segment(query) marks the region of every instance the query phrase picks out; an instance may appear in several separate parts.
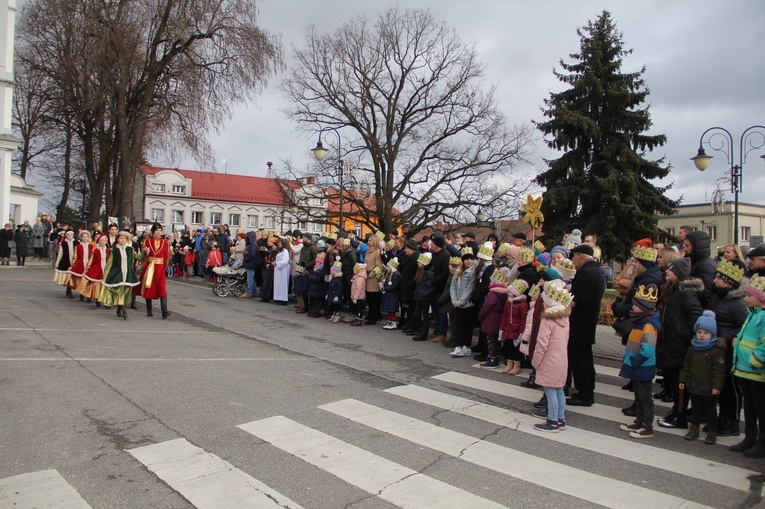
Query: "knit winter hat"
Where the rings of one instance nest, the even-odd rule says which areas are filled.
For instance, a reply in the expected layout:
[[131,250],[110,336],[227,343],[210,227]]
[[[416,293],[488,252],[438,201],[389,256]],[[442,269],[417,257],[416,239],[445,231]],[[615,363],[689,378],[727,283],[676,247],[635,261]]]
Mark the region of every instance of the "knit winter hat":
[[581,236],[582,234],[581,230],[577,229],[573,229],[570,234],[567,238],[567,243],[572,243],[576,245],[582,244],[582,240]]
[[555,270],[559,272],[564,280],[572,280],[575,276],[576,272],[576,268],[574,264],[571,260],[567,259],[563,259],[555,266]]
[[432,239],[432,243],[438,247],[442,249],[445,245],[445,240],[443,236],[437,236]]
[[508,256],[513,259],[517,260],[519,255],[520,249],[520,247],[515,245],[511,245],[508,249]]
[[699,330],[704,330],[708,332],[712,335],[713,341],[717,334],[717,329],[716,316],[714,312],[710,310],[706,310],[697,320],[695,324],[693,329],[694,333]]
[[743,277],[746,270],[745,264],[741,260],[735,259],[733,260],[722,260],[717,266],[715,270],[715,276],[718,277],[727,283],[737,287]]
[[341,273],[342,269],[342,263],[338,261],[334,263],[330,269],[330,273],[334,275],[337,275]]
[[551,249],[550,254],[559,253],[561,254],[566,258],[570,257],[568,252],[564,247],[560,245],[556,245]]
[[683,257],[675,260],[669,263],[667,270],[672,272],[676,275],[678,279],[682,279],[687,278],[690,274],[691,266],[691,262],[690,258]]
[[573,296],[569,291],[565,289],[565,282],[557,280],[545,283],[543,292],[542,293],[542,298],[545,304],[549,307],[561,306],[568,307],[573,300]]
[[509,292],[513,294],[514,296],[518,297],[526,293],[529,287],[528,282],[522,279],[515,279],[508,287]]
[[646,285],[640,285],[633,298],[633,303],[637,304],[643,311],[647,311],[654,310],[656,306],[658,298],[658,287],[654,284]]
[[392,257],[387,263],[387,265],[394,271],[398,270],[399,265],[399,261],[397,257]]
[[556,267],[549,267],[543,271],[540,275],[541,278],[546,281],[560,280],[564,279],[561,274]]
[[763,304],[761,307],[765,307],[765,277],[761,276],[757,274],[754,274],[748,283],[744,288],[744,292],[756,298]]
[[536,259],[540,266],[541,270],[543,270],[548,267],[551,263],[551,255],[548,253],[544,252],[537,255]]

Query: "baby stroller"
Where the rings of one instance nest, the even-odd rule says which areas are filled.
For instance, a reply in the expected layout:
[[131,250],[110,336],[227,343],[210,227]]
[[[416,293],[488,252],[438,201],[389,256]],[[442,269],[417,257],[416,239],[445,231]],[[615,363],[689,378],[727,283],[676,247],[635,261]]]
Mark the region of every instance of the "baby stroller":
[[246,270],[241,267],[242,263],[242,259],[236,259],[228,265],[220,267],[216,267],[212,269],[216,275],[217,281],[212,288],[213,292],[220,297],[227,297],[231,292],[237,297],[241,297],[245,295],[247,290],[247,279]]

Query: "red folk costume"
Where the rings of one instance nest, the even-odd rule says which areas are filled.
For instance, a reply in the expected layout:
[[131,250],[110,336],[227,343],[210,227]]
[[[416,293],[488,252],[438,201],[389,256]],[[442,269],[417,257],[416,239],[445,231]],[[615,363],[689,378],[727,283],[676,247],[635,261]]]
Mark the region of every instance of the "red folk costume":
[[81,295],[90,299],[98,299],[104,275],[104,270],[108,257],[110,251],[108,247],[104,246],[98,246],[93,249],[92,254],[85,271],[84,276],[80,281],[79,285],[74,289]]
[[166,240],[162,238],[158,239],[151,237],[144,241],[143,247],[148,249],[148,253],[144,253],[141,278],[141,296],[145,299],[155,299],[163,297],[167,297],[166,276],[166,268],[170,261],[172,254],[170,247]]
[[72,288],[76,288],[79,284],[84,275],[87,266],[91,258],[94,247],[91,243],[85,243],[81,242],[74,247],[74,253],[71,267],[69,270],[71,277],[68,285]]

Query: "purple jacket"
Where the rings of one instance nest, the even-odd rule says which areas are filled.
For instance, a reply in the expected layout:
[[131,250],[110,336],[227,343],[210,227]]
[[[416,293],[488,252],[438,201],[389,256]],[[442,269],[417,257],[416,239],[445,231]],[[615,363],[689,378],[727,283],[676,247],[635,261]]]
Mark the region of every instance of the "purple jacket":
[[507,287],[503,285],[492,285],[478,314],[478,318],[480,323],[480,330],[482,333],[496,335],[498,334],[508,292]]

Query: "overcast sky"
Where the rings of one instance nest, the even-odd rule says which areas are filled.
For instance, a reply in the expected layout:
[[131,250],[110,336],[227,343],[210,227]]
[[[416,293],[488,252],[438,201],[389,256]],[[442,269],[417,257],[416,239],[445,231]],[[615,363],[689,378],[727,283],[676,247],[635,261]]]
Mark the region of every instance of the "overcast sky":
[[[657,158],[666,155],[673,169],[664,183],[675,182],[668,194],[673,198],[684,197],[683,204],[707,202],[718,180],[729,167],[724,154],[707,150],[715,159],[702,175],[689,159],[696,154],[701,134],[709,127],[725,126],[734,136],[734,158],[738,164],[740,135],[748,126],[765,124],[765,0],[683,1],[652,0],[601,2],[586,0],[475,0],[470,2],[410,0],[401,4],[408,8],[428,8],[457,30],[466,42],[474,43],[487,68],[488,82],[497,84],[499,103],[511,122],[518,124],[542,119],[540,108],[549,93],[564,89],[551,72],[561,59],[572,62],[568,55],[580,49],[576,29],[595,19],[604,7],[610,10],[627,48],[635,50],[625,61],[626,73],[646,67],[644,78],[651,93],[652,134],[666,133],[669,142],[651,156]],[[299,167],[305,167],[311,160],[309,149],[315,145],[316,136],[305,138],[281,111],[286,101],[276,87],[283,76],[276,76],[267,90],[248,107],[242,109],[216,134],[210,134],[220,172],[226,158],[228,173],[265,176],[266,162],[289,159]],[[282,37],[288,59],[287,66],[292,65],[292,47],[304,45],[306,28],[314,23],[320,31],[332,32],[344,23],[362,14],[372,19],[381,11],[398,3],[393,1],[325,0],[263,0],[259,2],[261,26]],[[750,152],[744,167],[744,183],[740,201],[765,204],[765,155],[765,148]],[[557,157],[544,145],[538,132],[531,162],[537,170],[544,168],[542,157]],[[197,168],[194,161],[180,161],[180,167]],[[157,165],[173,163],[160,157],[152,160]],[[755,138],[756,145],[764,140]]]

